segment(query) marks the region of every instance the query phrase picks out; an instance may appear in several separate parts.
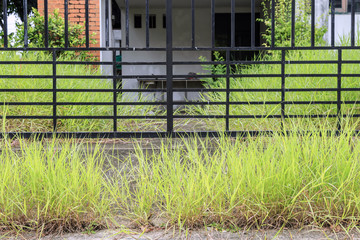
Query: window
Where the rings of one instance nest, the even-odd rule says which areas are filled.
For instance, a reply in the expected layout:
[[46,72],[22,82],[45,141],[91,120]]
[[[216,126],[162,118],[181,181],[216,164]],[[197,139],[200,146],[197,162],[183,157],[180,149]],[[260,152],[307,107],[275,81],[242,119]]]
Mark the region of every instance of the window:
[[163,18],[163,28],[166,29],[166,16],[164,13]]
[[142,16],[139,14],[135,14],[134,17],[134,28],[142,28]]
[[[352,9],[352,0],[335,0],[330,0],[330,7],[332,2],[333,1],[334,7],[336,13],[351,13]],[[355,12],[360,12],[360,0],[356,0],[354,1],[355,3],[354,8]]]
[[156,28],[156,15],[152,15],[154,14],[150,15],[149,16],[149,28]]
[[115,0],[112,0],[112,25],[113,29],[121,29],[121,11],[118,5]]
[[[355,0],[354,3],[355,3],[354,8],[355,12],[360,12],[360,0]],[[351,4],[352,6],[352,1],[350,0],[346,0],[348,1],[347,8],[347,12],[351,12],[352,10],[352,8]]]

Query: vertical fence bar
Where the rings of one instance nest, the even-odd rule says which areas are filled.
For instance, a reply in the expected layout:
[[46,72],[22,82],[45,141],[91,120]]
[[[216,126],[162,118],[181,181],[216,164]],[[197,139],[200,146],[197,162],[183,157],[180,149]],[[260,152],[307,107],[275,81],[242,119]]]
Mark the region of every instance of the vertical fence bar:
[[24,26],[24,47],[27,48],[28,46],[28,25],[27,10],[28,6],[27,8],[27,0],[24,0],[23,3],[23,10]]
[[337,115],[338,119],[337,130],[340,132],[342,128],[341,124],[342,122],[342,111],[341,107],[342,103],[341,104],[342,86],[342,75],[341,77],[342,71],[342,50],[340,47],[338,50],[338,71],[337,90]]
[[226,123],[226,132],[229,132],[230,130],[230,122],[229,118],[230,114],[230,50],[227,50],[226,53],[226,119],[225,117]]
[[291,25],[291,46],[294,47],[295,47],[295,23],[296,19],[295,17],[296,11],[295,13],[296,9],[296,7],[295,9],[296,4],[295,0],[292,0],[292,8]]
[[112,52],[113,56],[113,60],[112,58],[113,63],[112,68],[113,66],[113,91],[114,89],[113,96],[113,131],[116,132],[117,132],[117,71],[116,66],[117,68],[116,55],[116,50],[113,50]]
[[49,46],[49,42],[48,25],[48,0],[45,0],[44,3],[44,22],[45,40],[44,38],[45,42],[45,48],[48,48]]
[[52,101],[53,107],[53,131],[56,132],[57,128],[57,75],[56,58],[57,58],[56,53],[57,55],[56,50],[53,50],[52,54],[53,54],[53,74],[53,84],[52,88],[53,94],[53,103]]
[[255,27],[256,29],[255,23],[256,19],[255,12],[255,0],[251,0],[251,47],[255,47]]
[[215,46],[215,0],[211,0],[211,34],[212,44],[212,48],[216,47]]
[[4,48],[7,48],[8,46],[8,35],[7,20],[8,16],[7,15],[7,0],[3,0],[3,14],[4,30],[3,28],[4,36]]
[[86,42],[86,48],[89,48],[90,46],[90,42],[89,25],[89,0],[85,0],[85,26]]
[[315,43],[315,0],[311,0],[311,46],[314,47]]
[[286,85],[285,68],[285,54],[286,54],[285,50],[281,50],[281,117],[282,119],[281,124],[282,130],[285,130],[285,123],[284,125],[285,117],[285,93],[286,93],[285,89]]
[[105,38],[106,48],[110,47],[109,46],[109,36],[110,32],[109,27],[109,0],[105,0]]
[[195,0],[191,0],[191,7],[192,23],[192,48],[195,48]]
[[271,47],[274,48],[275,46],[275,0],[272,0],[271,3]]
[[146,0],[146,48],[149,48],[149,0]]
[[352,0],[351,5],[351,45],[352,47],[355,46],[355,0]]
[[334,4],[335,0],[331,0],[331,46],[334,47],[335,45],[335,9]]
[[64,11],[65,27],[65,48],[68,48],[69,46],[68,30],[68,0],[64,0],[64,7],[65,11]]
[[166,73],[167,77],[166,81],[167,87],[167,132],[169,136],[172,136],[173,132],[173,115],[173,61],[173,38],[172,7],[172,0],[167,0],[166,3],[166,38]]
[[126,13],[125,16],[126,20],[125,18],[126,24],[125,22],[126,26],[126,47],[129,48],[129,0],[125,0],[125,3],[126,7],[125,5],[126,11],[125,9]]
[[236,18],[235,11],[235,0],[231,0],[231,47],[234,48],[235,46],[235,32],[236,28],[235,23],[235,16]]

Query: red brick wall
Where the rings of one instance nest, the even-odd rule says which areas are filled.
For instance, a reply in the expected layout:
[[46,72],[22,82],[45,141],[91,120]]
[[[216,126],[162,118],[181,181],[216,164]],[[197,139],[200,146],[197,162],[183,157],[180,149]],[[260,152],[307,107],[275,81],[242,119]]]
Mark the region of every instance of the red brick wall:
[[[89,25],[90,37],[93,33],[97,34],[92,38],[98,42],[95,44],[90,43],[90,47],[100,47],[100,9],[99,0],[88,0],[89,4]],[[68,17],[69,23],[84,24],[85,22],[85,0],[68,0]],[[64,16],[64,0],[48,0],[48,14],[52,15],[55,9],[59,9],[59,12],[62,17]],[[40,14],[44,14],[44,0],[38,0],[38,10]],[[100,55],[98,52],[94,54],[99,57]]]

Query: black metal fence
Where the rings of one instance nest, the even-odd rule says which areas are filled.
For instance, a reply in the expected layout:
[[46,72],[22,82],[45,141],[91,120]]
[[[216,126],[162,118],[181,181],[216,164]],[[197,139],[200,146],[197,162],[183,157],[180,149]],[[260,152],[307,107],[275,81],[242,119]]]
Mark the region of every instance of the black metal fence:
[[[23,67],[27,65],[40,69],[47,65],[45,74],[33,74],[31,70],[22,74],[0,71],[3,127],[5,131],[1,136],[16,136],[29,137],[34,135],[84,138],[107,137],[111,138],[185,136],[193,135],[216,136],[225,133],[232,136],[240,135],[252,135],[287,130],[286,121],[293,119],[334,119],[334,130],[341,131],[344,117],[360,117],[356,110],[358,102],[356,94],[360,88],[355,86],[360,74],[355,66],[350,72],[343,71],[346,66],[360,65],[360,59],[347,58],[348,52],[360,50],[356,43],[357,35],[356,30],[355,0],[348,0],[348,16],[350,20],[349,45],[341,45],[336,42],[336,4],[344,4],[334,0],[322,3],[329,7],[325,23],[328,28],[328,38],[317,43],[316,36],[318,23],[315,0],[303,1],[311,10],[307,11],[309,43],[297,45],[296,24],[299,19],[297,13],[299,1],[292,0],[288,8],[289,45],[277,44],[278,31],[277,27],[278,1],[271,0],[263,4],[259,1],[215,0],[208,1],[190,0],[181,2],[169,0],[163,2],[147,0],[141,5],[142,1],[119,1],[118,6],[122,14],[122,24],[120,46],[114,45],[110,0],[104,0],[101,24],[101,41],[98,47],[90,47],[91,35],[89,24],[89,0],[84,0],[85,18],[85,45],[73,48],[69,44],[69,26],[71,22],[68,18],[69,0],[64,1],[65,42],[63,47],[54,47],[49,44],[49,17],[48,6],[51,0],[45,0],[44,47],[32,47],[28,38],[28,15],[24,10],[24,44],[20,48],[12,45],[8,30],[7,0],[2,0],[3,14],[3,44],[0,48],[2,56],[0,63],[3,69],[11,69],[11,66]],[[300,54],[323,52],[330,59],[291,59],[291,53],[296,51]],[[67,66],[88,66],[89,74],[69,74],[63,69]],[[99,61],[80,60],[76,56],[83,52],[101,53]],[[104,88],[87,88],[92,84],[76,85],[80,82],[100,80],[108,85]],[[49,59],[31,59],[22,56],[32,52],[46,52]],[[67,94],[74,96],[90,95],[90,100],[79,101],[74,98],[67,100]],[[63,59],[58,55],[63,52],[76,52],[73,59]],[[13,82],[35,82],[31,87],[16,87]],[[91,101],[91,95],[104,94],[104,101]],[[291,70],[292,66],[311,66],[300,72]],[[271,21],[266,24],[258,22],[256,18],[265,18],[266,13]],[[273,70],[257,72],[255,66],[266,66]],[[297,86],[288,82],[302,82],[298,79],[306,79],[304,86]],[[50,83],[41,88],[36,85],[41,79]],[[306,92],[305,99],[286,97],[292,94],[299,96]],[[311,96],[324,93],[326,97],[314,100]],[[66,80],[71,80],[76,87],[66,87]],[[262,35],[267,29],[269,34],[267,43]],[[81,114],[80,108],[89,108],[88,114]],[[264,85],[251,85],[246,83],[262,81]],[[330,67],[328,72],[318,70],[325,65]],[[294,106],[306,106],[296,113]],[[264,110],[258,113],[251,111],[252,107]],[[219,58],[213,59],[214,52],[220,52]],[[27,111],[30,107],[47,109]],[[274,87],[269,87],[269,79],[273,79]],[[47,100],[33,96],[47,95]],[[251,97],[238,97],[242,94],[252,94]],[[208,59],[198,60],[201,55],[206,55]],[[207,66],[201,72],[196,71],[203,65]],[[329,85],[316,84],[316,79]],[[63,127],[66,121],[70,122],[69,128]],[[260,119],[261,124],[250,124]],[[175,101],[174,94],[182,96]],[[26,95],[30,96],[26,101],[21,99]],[[104,108],[104,114],[95,109]],[[11,55],[18,60],[5,58]],[[27,10],[27,0],[22,7]],[[189,101],[188,94],[195,96]],[[12,95],[20,96],[17,101]],[[350,97],[343,93],[352,93]],[[265,111],[269,105],[271,111]],[[350,112],[348,106],[354,106]]]

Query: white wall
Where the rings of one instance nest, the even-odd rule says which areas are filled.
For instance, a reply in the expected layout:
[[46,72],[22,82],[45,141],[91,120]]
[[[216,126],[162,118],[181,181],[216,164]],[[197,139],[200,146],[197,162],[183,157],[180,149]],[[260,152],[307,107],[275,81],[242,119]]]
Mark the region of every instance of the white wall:
[[[173,47],[191,47],[191,13],[189,8],[173,9]],[[142,48],[146,46],[146,32],[145,13],[144,9],[131,9],[129,16],[130,32],[129,36],[130,48]],[[211,46],[211,17],[209,9],[197,9],[195,23],[196,33],[195,38],[196,42],[196,46]],[[163,15],[166,9],[151,9],[150,14],[156,14],[156,29],[149,29],[150,48],[166,48],[166,30],[163,26]],[[123,61],[130,62],[135,62],[144,61],[166,62],[166,52],[156,51],[122,51]],[[123,65],[123,75],[166,75],[166,66],[152,65],[135,66]],[[211,58],[211,51],[174,51],[173,61],[198,61],[200,56],[203,56],[210,60]],[[174,65],[173,69],[174,74],[181,75],[187,74],[191,72],[199,73],[204,72],[201,65],[193,66],[186,66]],[[123,87],[126,89],[140,88],[137,79],[123,79]],[[142,14],[142,28],[138,29],[134,29],[134,14]],[[174,100],[183,100],[185,93],[174,93]],[[123,23],[122,32],[122,36],[123,48],[125,45],[125,40],[126,36],[125,27]],[[123,22],[125,24],[125,12],[122,12]],[[194,94],[190,94],[189,98],[195,97]]]
[[[335,45],[341,45],[342,41],[340,40],[343,38],[350,38],[351,26],[351,13],[335,13],[335,26],[334,30],[335,40]],[[329,6],[329,0],[317,0],[316,3],[316,20],[317,20],[316,24],[323,25],[327,26],[327,32],[325,35],[325,39],[328,44],[332,43],[331,42],[331,16]],[[360,14],[356,12],[355,19],[355,29],[357,33],[359,29]],[[358,35],[356,32],[356,36]]]
[[[346,37],[350,40],[351,26],[351,15],[352,14],[349,13],[345,14],[335,14],[335,30],[334,28],[335,36],[335,42],[336,46],[341,44],[341,39],[345,37]],[[360,15],[356,13],[355,20],[355,37],[358,37],[360,19]],[[330,45],[331,37],[331,20],[329,15],[328,28],[327,36],[327,41]]]
[[[100,28],[100,32],[102,33],[100,37],[100,47],[106,47],[106,36],[105,15],[106,17],[105,10],[105,0],[99,0],[101,9],[100,10],[100,23],[101,21]],[[101,61],[112,61],[112,52],[108,51],[101,51],[100,56]],[[104,75],[111,75],[112,73],[112,66],[102,66],[102,71]],[[109,25],[109,47],[113,46],[111,45],[114,41],[112,31],[112,25],[110,20]],[[111,0],[109,0],[109,18],[111,21]]]
[[328,21],[329,5],[329,0],[315,0],[315,15],[316,23],[318,26],[322,25],[326,25]]

